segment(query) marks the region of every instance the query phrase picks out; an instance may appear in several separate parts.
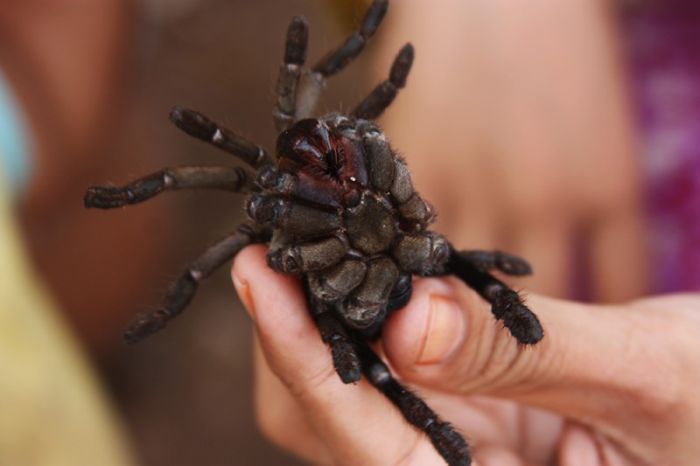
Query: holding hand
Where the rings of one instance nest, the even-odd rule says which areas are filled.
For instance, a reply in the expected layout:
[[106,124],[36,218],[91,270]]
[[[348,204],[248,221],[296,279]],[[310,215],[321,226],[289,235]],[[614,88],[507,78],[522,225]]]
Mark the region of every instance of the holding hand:
[[[427,401],[457,425],[474,447],[474,457],[479,466],[547,464],[557,457],[561,465],[691,465],[700,454],[700,400],[693,395],[700,380],[700,296],[682,295],[642,300],[622,306],[592,306],[530,295],[527,302],[540,318],[547,336],[535,347],[521,347],[492,317],[487,303],[455,279],[416,280],[413,297],[406,307],[396,312],[385,324],[381,346],[396,375],[427,397]],[[406,423],[394,406],[364,380],[355,386],[344,386],[333,369],[330,354],[318,334],[296,280],[274,273],[265,263],[263,247],[250,247],[239,254],[233,269],[234,283],[255,323],[259,344],[257,376],[257,409],[261,428],[273,441],[316,464],[409,464],[424,465],[444,463],[426,439]]]

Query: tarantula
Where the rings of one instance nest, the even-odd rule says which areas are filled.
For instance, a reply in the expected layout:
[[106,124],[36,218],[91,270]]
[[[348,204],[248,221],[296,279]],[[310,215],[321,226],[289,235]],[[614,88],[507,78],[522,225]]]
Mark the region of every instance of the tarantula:
[[189,304],[200,282],[250,243],[269,243],[268,265],[278,272],[301,275],[310,310],[323,340],[330,348],[335,369],[344,383],[355,383],[363,375],[399,409],[407,421],[424,432],[449,465],[470,465],[469,449],[463,437],[431,410],[424,401],[401,385],[367,343],[378,337],[388,314],[404,306],[411,297],[411,276],[456,275],[492,305],[492,312],[521,344],[536,344],[544,335],[537,317],[523,304],[518,294],[488,272],[493,269],[512,276],[532,273],[526,261],[501,251],[456,251],[444,237],[427,229],[434,218],[433,208],[414,191],[407,165],[390,146],[385,135],[373,120],[380,116],[404,86],[415,54],[411,44],[404,45],[394,60],[388,79],[377,86],[349,115],[334,113],[313,119],[313,110],[327,79],[348,65],[363,49],[380,24],[388,7],[388,0],[374,0],[357,31],[310,69],[304,68],[309,26],[303,17],[294,17],[287,31],[284,57],[277,83],[277,101],[272,117],[279,133],[274,161],[266,150],[193,111],[175,107],[170,114],[171,121],[188,134],[235,155],[252,168],[213,166],[186,166],[164,169],[121,187],[90,187],[85,196],[85,206],[106,209],[142,202],[166,190],[207,188],[247,193],[246,208],[250,220],[199,256],[170,287],[160,309],[137,318],[124,333],[125,339],[132,344],[160,330]]

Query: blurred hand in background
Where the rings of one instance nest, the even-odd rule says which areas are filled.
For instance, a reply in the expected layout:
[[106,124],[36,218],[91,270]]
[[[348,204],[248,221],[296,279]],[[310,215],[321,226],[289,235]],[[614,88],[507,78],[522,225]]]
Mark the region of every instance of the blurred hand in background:
[[[87,358],[66,320],[74,321],[86,340],[96,348],[99,325],[87,325],[75,301],[91,307],[93,323],[110,315],[95,315],[95,302],[83,302],[90,280],[81,280],[99,268],[99,257],[86,257],[82,246],[101,239],[83,230],[86,224],[78,212],[80,183],[100,169],[105,159],[94,157],[108,145],[107,128],[118,119],[122,61],[124,57],[128,4],[121,1],[105,1],[96,6],[88,2],[74,2],[68,7],[50,2],[6,2],[0,10],[0,258],[0,412],[0,463],[34,466],[92,464],[123,466],[135,464],[125,434]],[[48,290],[44,285],[46,279],[49,283],[79,281],[72,286]],[[55,304],[54,293],[64,300],[65,311]],[[26,225],[23,232],[18,226],[18,213]]]
[[485,249],[498,248],[518,254],[532,263],[535,274],[521,283],[529,289],[553,296],[575,296],[604,301],[619,301],[638,296],[647,291],[647,254],[641,185],[641,167],[614,14],[614,4],[608,2],[535,0],[525,3],[506,1],[444,1],[427,6],[418,0],[406,0],[393,5],[386,22],[386,41],[379,50],[375,80],[382,79],[385,68],[402,43],[410,40],[416,47],[416,59],[407,87],[381,121],[395,148],[404,154],[410,164],[418,191],[438,208],[438,228],[459,247]]
[[30,257],[43,280],[48,284],[81,340],[94,352],[106,354],[119,340],[117,331],[135,308],[149,296],[152,281],[161,276],[163,257],[168,248],[162,236],[141,234],[159,226],[168,228],[168,207],[137,209],[126,218],[115,216],[98,216],[84,209],[81,201],[85,187],[99,180],[115,180],[129,175],[153,155],[130,151],[126,157],[119,158],[119,143],[124,137],[126,111],[132,102],[129,89],[135,75],[129,67],[135,60],[133,47],[135,2],[120,0],[108,0],[99,2],[80,1],[67,4],[42,1],[9,2],[0,9],[0,71],[5,76],[26,123],[29,152],[25,154],[27,170],[26,183],[16,195],[15,202]]

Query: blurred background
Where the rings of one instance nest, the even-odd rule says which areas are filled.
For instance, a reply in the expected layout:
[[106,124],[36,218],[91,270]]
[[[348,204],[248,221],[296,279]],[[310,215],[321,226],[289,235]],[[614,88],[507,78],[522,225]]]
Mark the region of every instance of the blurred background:
[[[302,464],[267,442],[256,429],[252,395],[251,327],[223,269],[204,284],[189,310],[164,332],[133,348],[121,341],[121,330],[133,315],[157,305],[167,285],[193,257],[244,219],[241,196],[214,192],[168,193],[144,204],[115,211],[87,211],[81,199],[89,184],[121,184],[168,165],[236,163],[233,159],[179,132],[166,119],[173,104],[196,109],[252,140],[273,149],[275,135],[271,118],[275,80],[289,18],[303,13],[311,23],[310,62],[341,42],[357,23],[369,1],[296,0],[253,2],[238,0],[113,0],[60,2],[8,0],[0,9],[0,168],[5,225],[15,236],[0,236],[0,322],[0,396],[4,420],[0,421],[0,464],[109,464],[105,454],[117,464],[172,465],[213,465]],[[700,290],[700,9],[692,0],[642,1],[444,1],[396,0],[369,50],[330,83],[317,112],[350,109],[386,76],[395,51],[408,39],[416,45],[417,56],[408,85],[382,120],[389,137],[412,165],[417,188],[440,212],[438,227],[463,248],[505,248],[531,259],[538,274],[519,286],[557,296],[596,301],[620,301],[651,293]],[[53,457],[36,454],[57,429],[66,430]],[[62,411],[53,408],[83,389],[88,395]],[[75,459],[89,444],[101,445],[85,463]]]

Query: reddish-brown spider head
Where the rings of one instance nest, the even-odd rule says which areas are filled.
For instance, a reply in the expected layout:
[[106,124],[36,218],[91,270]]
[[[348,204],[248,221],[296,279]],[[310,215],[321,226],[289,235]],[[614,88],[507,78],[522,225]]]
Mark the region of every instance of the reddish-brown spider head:
[[[278,164],[280,168],[300,174],[304,174],[316,179],[339,184],[347,188],[359,185],[366,186],[367,178],[362,161],[364,154],[361,143],[354,135],[354,121],[348,118],[336,115],[320,119],[302,119],[289,129],[280,134],[277,141]],[[350,122],[353,128],[349,127]]]

